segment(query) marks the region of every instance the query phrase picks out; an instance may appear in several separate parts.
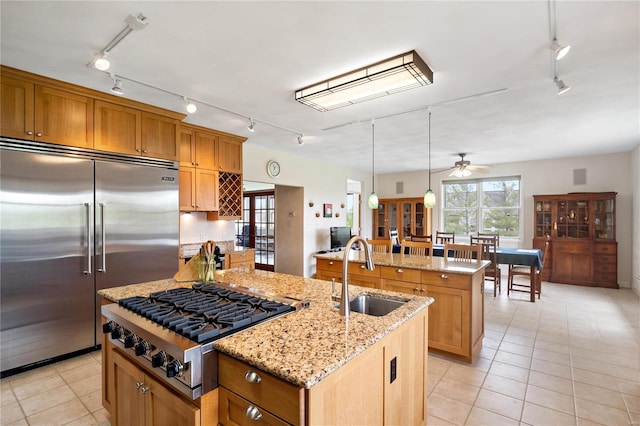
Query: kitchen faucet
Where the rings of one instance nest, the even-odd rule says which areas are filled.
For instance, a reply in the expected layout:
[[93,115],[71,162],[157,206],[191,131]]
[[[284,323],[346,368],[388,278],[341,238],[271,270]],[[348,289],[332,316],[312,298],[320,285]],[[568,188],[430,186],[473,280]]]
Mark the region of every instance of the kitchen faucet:
[[375,267],[369,246],[363,237],[356,235],[351,238],[346,244],[344,250],[342,280],[342,293],[340,299],[340,315],[345,317],[347,320],[349,317],[350,311],[348,291],[348,278],[347,280],[348,272],[349,255],[352,245],[358,242],[361,242],[364,248],[365,254],[365,261],[367,269],[373,270]]

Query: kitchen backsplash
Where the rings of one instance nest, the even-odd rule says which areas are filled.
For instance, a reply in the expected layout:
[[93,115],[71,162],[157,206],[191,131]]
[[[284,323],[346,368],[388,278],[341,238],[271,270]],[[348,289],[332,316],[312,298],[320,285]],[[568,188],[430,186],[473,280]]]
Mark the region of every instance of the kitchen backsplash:
[[[179,254],[180,258],[188,258],[198,254],[200,249],[205,241],[201,242],[195,243],[180,244],[180,252]],[[217,246],[220,247],[221,252],[224,253],[234,251],[234,240],[216,241],[214,240]]]

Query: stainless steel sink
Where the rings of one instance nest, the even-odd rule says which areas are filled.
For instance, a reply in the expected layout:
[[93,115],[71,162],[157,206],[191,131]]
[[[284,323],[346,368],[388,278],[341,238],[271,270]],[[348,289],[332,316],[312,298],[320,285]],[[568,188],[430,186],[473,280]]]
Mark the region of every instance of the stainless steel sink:
[[356,312],[374,316],[383,316],[388,314],[406,303],[407,302],[382,298],[370,295],[362,295],[358,296],[350,302],[350,309],[352,312]]

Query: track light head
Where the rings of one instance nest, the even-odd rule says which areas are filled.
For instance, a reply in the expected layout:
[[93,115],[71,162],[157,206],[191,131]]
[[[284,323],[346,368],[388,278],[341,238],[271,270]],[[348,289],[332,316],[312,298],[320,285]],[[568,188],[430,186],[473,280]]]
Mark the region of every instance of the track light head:
[[124,95],[124,93],[122,89],[122,81],[116,78],[117,77],[113,74],[110,75],[112,79],[114,84],[112,88],[110,90],[112,93],[120,96]]
[[249,131],[253,133],[255,130],[255,123],[251,117],[249,120],[250,123],[248,127],[247,128]]
[[571,87],[564,84],[563,80],[560,80],[556,77],[554,77],[554,81],[556,84],[558,88],[558,90],[557,94],[560,95],[566,93],[569,89],[570,91]]
[[185,97],[183,97],[183,98],[185,105],[186,111],[190,114],[192,114],[196,112],[197,111],[197,107],[194,103],[190,101]]
[[559,44],[557,40],[555,39],[554,38],[550,46],[550,49],[554,52],[555,60],[561,60],[569,51],[571,46],[569,45],[563,45]]
[[93,64],[95,68],[101,71],[105,71],[109,69],[110,65],[110,61],[107,58],[107,54],[108,53],[104,52],[103,53],[97,56],[96,57]]
[[297,138],[298,143],[299,145],[303,145],[304,144],[303,135],[299,135]]

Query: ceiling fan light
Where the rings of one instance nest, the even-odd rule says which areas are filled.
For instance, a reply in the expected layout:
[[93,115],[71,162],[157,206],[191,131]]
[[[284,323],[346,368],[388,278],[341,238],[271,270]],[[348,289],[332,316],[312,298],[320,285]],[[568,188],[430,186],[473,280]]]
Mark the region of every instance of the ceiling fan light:
[[372,209],[377,209],[379,204],[379,199],[376,193],[374,192],[373,192],[369,195],[368,202],[368,207]]
[[431,208],[435,207],[436,203],[436,197],[434,192],[430,189],[429,189],[425,192],[424,197],[424,206],[427,208]]
[[562,45],[558,43],[556,39],[554,39],[550,46],[550,49],[554,52],[555,58],[555,60],[560,60],[567,55],[571,47],[570,45]]

